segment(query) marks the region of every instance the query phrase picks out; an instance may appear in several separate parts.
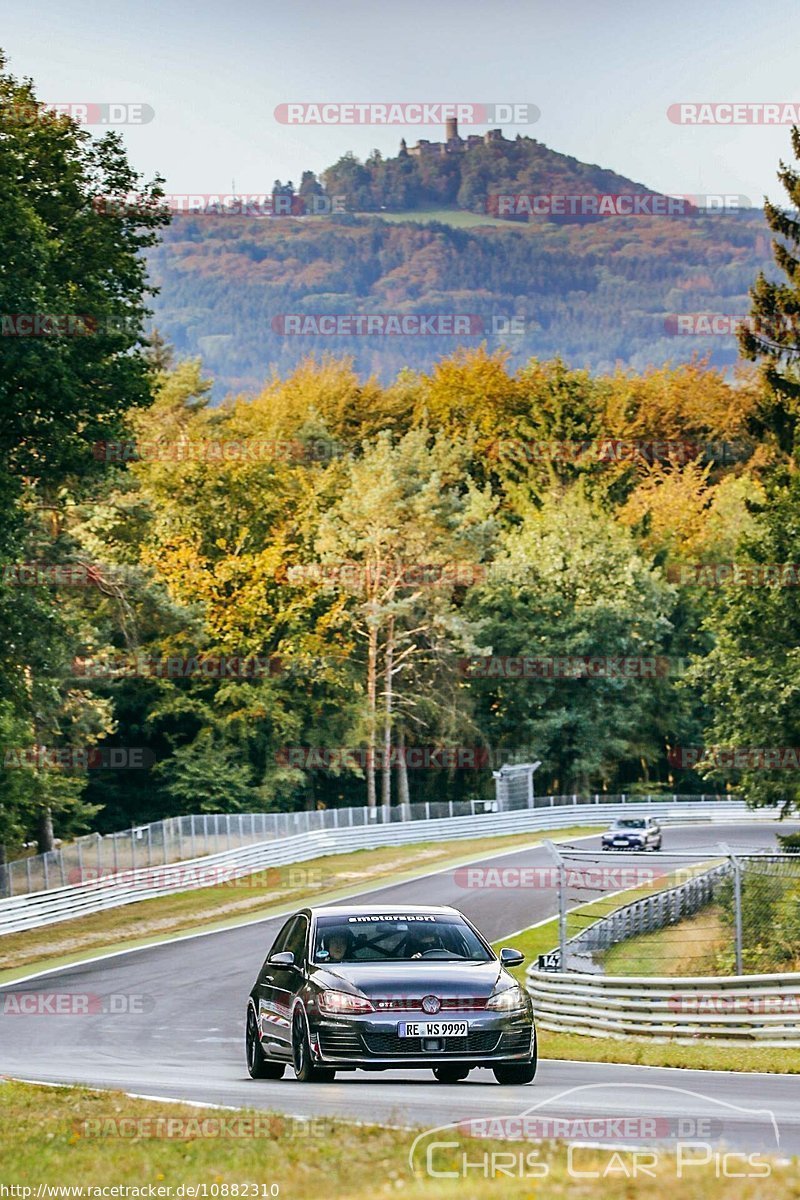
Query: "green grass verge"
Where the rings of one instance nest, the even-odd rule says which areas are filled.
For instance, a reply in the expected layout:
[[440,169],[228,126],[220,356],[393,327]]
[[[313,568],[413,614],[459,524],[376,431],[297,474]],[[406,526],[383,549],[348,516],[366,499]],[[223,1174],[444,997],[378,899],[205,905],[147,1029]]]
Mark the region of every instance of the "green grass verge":
[[302,863],[272,868],[226,883],[139,902],[65,922],[5,936],[0,944],[0,984],[25,974],[78,961],[94,955],[156,944],[174,936],[230,927],[290,911],[309,902],[318,904],[371,888],[384,887],[468,860],[538,844],[547,838],[559,842],[598,831],[596,826],[577,826],[566,829],[450,841],[426,842],[325,856]]
[[800,1049],[751,1045],[720,1045],[698,1038],[696,1043],[674,1043],[628,1038],[589,1037],[578,1034],[558,1033],[539,1028],[538,1032],[541,1057],[574,1061],[632,1064],[690,1069],[776,1074],[800,1074]]
[[[430,1162],[438,1177],[427,1171],[424,1150],[411,1167],[408,1153],[418,1131],[359,1125],[325,1118],[305,1121],[259,1112],[234,1112],[131,1098],[121,1093],[44,1087],[8,1082],[0,1085],[0,1158],[3,1183],[33,1190],[15,1196],[36,1198],[39,1185],[64,1188],[116,1186],[143,1189],[128,1195],[175,1194],[179,1187],[200,1189],[194,1195],[212,1197],[268,1197],[275,1193],[283,1200],[303,1200],[324,1195],[325,1200],[374,1200],[375,1196],[398,1195],[434,1200],[529,1200],[533,1197],[602,1196],[608,1200],[664,1200],[675,1193],[677,1171],[674,1158],[662,1151],[648,1173],[631,1180],[632,1155],[608,1151],[583,1151],[570,1174],[565,1145],[553,1142],[535,1145],[469,1138],[451,1133],[455,1147],[433,1151]],[[769,1163],[769,1176],[750,1179],[721,1178],[715,1162],[685,1171],[679,1187],[683,1200],[769,1200],[796,1195],[796,1167]],[[525,1155],[538,1151],[537,1178],[511,1170],[509,1161],[525,1164]],[[489,1170],[470,1169],[465,1178],[459,1169],[463,1161],[487,1165]],[[575,1170],[599,1173],[595,1180],[576,1179]],[[226,1121],[224,1136],[207,1135]],[[490,1155],[503,1153],[502,1169]]]

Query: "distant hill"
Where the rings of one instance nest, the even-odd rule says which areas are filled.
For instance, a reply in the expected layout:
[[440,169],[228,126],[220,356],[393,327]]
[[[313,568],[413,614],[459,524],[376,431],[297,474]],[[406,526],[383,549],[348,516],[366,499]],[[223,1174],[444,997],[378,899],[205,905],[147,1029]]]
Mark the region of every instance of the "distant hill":
[[[594,194],[615,195],[652,195],[652,190],[612,171],[564,155],[531,138],[519,136],[513,140],[504,138],[499,129],[482,136],[472,135],[465,139],[457,135],[442,143],[422,141],[408,149],[403,140],[398,156],[384,159],[377,151],[363,164],[349,153],[323,172],[319,191],[342,198],[349,212],[405,212],[433,206],[445,206],[493,216],[504,215],[497,203],[499,195],[507,197],[506,217],[528,220],[523,197],[584,197]],[[314,191],[315,178],[305,172],[300,190]],[[563,214],[575,221],[582,216]]]
[[[759,269],[771,273],[770,242],[761,210],[704,214],[687,205],[678,215],[586,216],[513,212],[511,220],[497,220],[497,196],[656,196],[646,187],[523,138],[483,144],[452,153],[436,150],[361,163],[348,155],[317,178],[305,172],[300,190],[304,196],[345,197],[347,209],[371,209],[323,217],[178,216],[150,258],[152,276],[162,292],[154,302],[156,324],[181,353],[200,354],[216,382],[215,394],[258,388],[272,368],[284,374],[308,353],[350,354],[360,372],[390,379],[404,366],[423,369],[463,345],[507,346],[513,363],[561,355],[569,364],[605,372],[620,364],[636,369],[706,353],[717,366],[732,366],[737,357],[735,337],[714,332],[687,336],[675,319],[685,314],[747,314],[749,289]],[[319,316],[438,315],[439,325],[418,334],[324,332]],[[448,333],[450,314],[463,317],[468,336]],[[304,333],[286,332],[304,317]]]

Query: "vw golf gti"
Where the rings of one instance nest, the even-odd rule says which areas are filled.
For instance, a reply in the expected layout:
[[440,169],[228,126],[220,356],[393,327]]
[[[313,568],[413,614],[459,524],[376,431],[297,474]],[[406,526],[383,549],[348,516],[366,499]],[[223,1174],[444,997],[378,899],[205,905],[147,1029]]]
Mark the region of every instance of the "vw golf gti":
[[439,906],[381,907],[332,906],[302,909],[287,920],[269,952],[249,996],[246,1020],[246,1051],[249,1074],[254,1078],[280,1079],[290,1063],[300,1082],[329,1081],[341,1070],[429,1069],[441,1083],[458,1083],[477,1067],[491,1068],[500,1084],[523,1084],[533,1081],[537,1060],[536,1037],[530,997],[507,971],[524,960],[520,951],[505,947],[498,957],[473,925],[457,909]]

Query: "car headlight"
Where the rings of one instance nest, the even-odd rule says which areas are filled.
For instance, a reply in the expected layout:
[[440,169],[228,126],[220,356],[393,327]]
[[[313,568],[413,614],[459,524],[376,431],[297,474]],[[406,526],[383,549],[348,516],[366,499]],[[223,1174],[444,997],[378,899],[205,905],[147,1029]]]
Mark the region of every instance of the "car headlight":
[[514,985],[493,994],[487,1001],[486,1008],[493,1011],[507,1012],[525,1008],[527,1005],[526,994],[519,985]]
[[375,1008],[368,999],[350,993],[330,989],[320,992],[318,1000],[320,1008],[325,1012],[337,1014],[349,1014],[373,1012]]

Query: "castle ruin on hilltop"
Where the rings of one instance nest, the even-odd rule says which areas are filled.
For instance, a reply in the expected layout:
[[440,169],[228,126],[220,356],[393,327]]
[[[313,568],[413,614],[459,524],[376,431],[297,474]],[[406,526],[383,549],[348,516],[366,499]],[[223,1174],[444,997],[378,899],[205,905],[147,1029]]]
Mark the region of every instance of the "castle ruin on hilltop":
[[481,145],[500,142],[506,142],[501,129],[488,130],[484,135],[469,134],[466,139],[461,137],[458,132],[457,119],[451,118],[446,121],[444,142],[432,142],[422,138],[412,147],[407,146],[405,139],[401,140],[399,157],[429,157],[461,153]]

